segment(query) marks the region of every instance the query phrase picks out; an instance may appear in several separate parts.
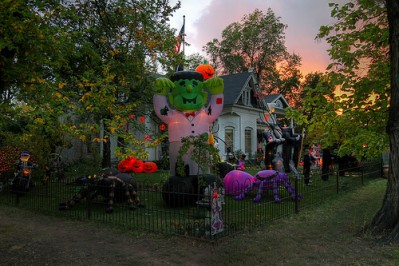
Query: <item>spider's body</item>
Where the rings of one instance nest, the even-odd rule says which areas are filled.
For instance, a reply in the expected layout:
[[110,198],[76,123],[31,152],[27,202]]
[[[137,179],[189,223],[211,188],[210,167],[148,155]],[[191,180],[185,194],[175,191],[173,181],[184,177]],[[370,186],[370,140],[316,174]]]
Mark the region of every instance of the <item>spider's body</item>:
[[115,168],[108,168],[101,172],[98,178],[96,176],[92,177],[83,178],[78,181],[82,183],[81,189],[68,201],[60,204],[59,209],[62,210],[68,210],[84,199],[94,199],[101,195],[101,196],[105,198],[107,202],[106,212],[111,213],[113,210],[113,206],[114,202],[121,202],[126,201],[128,205],[129,209],[133,210],[141,206],[137,193],[137,184],[133,177],[126,173],[119,173]]

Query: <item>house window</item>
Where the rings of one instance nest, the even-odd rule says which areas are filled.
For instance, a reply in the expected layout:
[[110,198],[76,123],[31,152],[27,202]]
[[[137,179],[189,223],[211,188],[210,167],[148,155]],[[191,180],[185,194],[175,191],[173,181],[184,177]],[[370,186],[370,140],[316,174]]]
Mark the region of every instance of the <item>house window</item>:
[[245,153],[251,155],[253,151],[252,150],[252,128],[247,127],[245,130]]
[[228,128],[225,128],[225,151],[226,153],[230,152],[234,152],[234,141],[233,143],[234,137],[234,128],[230,127],[226,127]]
[[251,105],[250,100],[251,99],[250,94],[251,90],[250,88],[246,88],[244,91],[243,89],[242,98],[243,105],[248,106],[250,106]]

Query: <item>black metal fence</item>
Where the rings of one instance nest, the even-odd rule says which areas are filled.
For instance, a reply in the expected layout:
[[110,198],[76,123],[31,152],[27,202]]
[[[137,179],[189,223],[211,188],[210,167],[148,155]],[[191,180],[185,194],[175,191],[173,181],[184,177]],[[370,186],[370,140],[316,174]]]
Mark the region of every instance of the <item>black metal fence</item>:
[[[105,212],[107,204],[102,197],[86,198],[72,208],[64,211],[59,211],[59,204],[70,199],[81,189],[81,185],[59,181],[39,182],[25,194],[17,194],[12,192],[7,182],[3,182],[0,192],[0,204],[12,205],[47,214],[77,219],[97,221],[133,229],[148,231],[165,234],[175,234],[205,239],[210,241],[234,234],[237,232],[266,224],[273,220],[283,218],[325,201],[342,193],[359,187],[373,179],[382,177],[382,162],[366,162],[360,167],[341,169],[334,168],[329,174],[328,180],[322,180],[320,167],[313,167],[311,173],[312,185],[305,185],[302,179],[298,179],[290,176],[290,181],[295,187],[296,193],[293,199],[282,185],[278,190],[281,202],[275,203],[272,190],[266,190],[260,202],[256,203],[252,201],[256,194],[256,189],[241,200],[236,200],[232,197],[221,193],[221,189],[213,191],[212,187],[204,196],[203,190],[199,193],[181,192],[186,195],[178,195],[180,200],[186,201],[176,207],[170,207],[165,200],[172,195],[162,191],[162,185],[147,182],[138,184],[138,194],[144,207],[130,210],[124,202],[114,204],[112,213]],[[92,187],[87,189],[97,189]]]

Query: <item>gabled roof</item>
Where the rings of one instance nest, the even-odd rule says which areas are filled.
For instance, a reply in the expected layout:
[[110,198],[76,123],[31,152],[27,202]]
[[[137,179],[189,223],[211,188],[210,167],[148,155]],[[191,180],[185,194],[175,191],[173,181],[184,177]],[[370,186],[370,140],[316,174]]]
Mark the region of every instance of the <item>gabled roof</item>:
[[265,103],[271,103],[275,101],[283,95],[279,94],[271,94],[269,95],[264,95],[263,100],[264,98]]
[[253,75],[253,73],[251,72],[245,72],[241,73],[222,76],[220,76],[224,81],[224,104],[226,105],[230,105],[235,104],[240,96],[242,91],[246,86],[249,81]]

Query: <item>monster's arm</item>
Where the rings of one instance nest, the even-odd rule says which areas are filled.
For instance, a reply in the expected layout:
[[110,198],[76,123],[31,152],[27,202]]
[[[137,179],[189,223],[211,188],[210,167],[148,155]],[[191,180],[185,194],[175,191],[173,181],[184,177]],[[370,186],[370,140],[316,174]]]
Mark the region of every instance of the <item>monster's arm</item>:
[[224,83],[223,79],[216,77],[208,79],[204,83],[204,87],[208,88],[211,95],[209,103],[207,109],[208,107],[208,120],[210,123],[214,121],[221,113],[223,109],[224,99],[224,93],[223,95],[224,87]]
[[169,119],[169,115],[172,110],[167,101],[166,95],[167,95],[170,90],[174,87],[174,85],[172,81],[166,78],[159,78],[155,80],[154,89],[154,94],[153,98],[154,110],[156,114],[163,122],[168,123]]
[[222,94],[224,90],[224,83],[223,79],[216,77],[208,79],[204,82],[204,86],[210,90],[211,95],[220,94]]
[[175,86],[173,82],[170,79],[166,78],[158,78],[155,80],[154,89],[154,94],[158,94],[161,95],[166,96],[169,91]]

